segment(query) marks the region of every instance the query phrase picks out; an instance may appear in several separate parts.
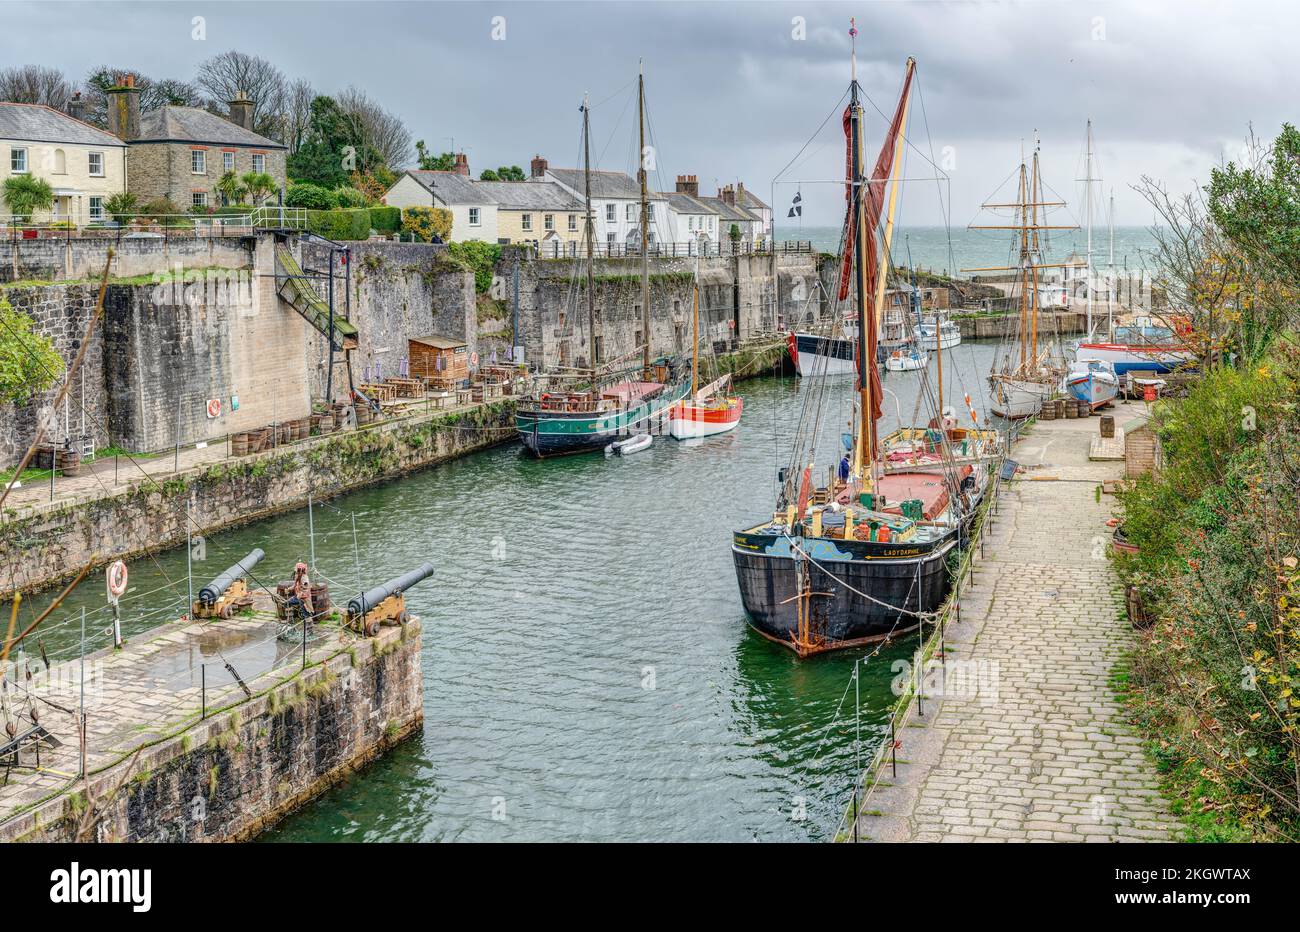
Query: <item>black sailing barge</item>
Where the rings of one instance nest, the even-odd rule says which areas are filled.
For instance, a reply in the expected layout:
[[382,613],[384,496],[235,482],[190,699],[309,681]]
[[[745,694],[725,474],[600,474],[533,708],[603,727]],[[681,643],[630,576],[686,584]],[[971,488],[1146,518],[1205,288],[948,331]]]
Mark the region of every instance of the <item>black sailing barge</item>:
[[[732,550],[740,592],[752,626],[765,636],[805,655],[878,641],[915,628],[944,602],[951,584],[947,556],[958,544],[976,480],[969,465],[954,468],[951,432],[940,419],[936,429],[904,429],[879,444],[876,430],[882,393],[877,358],[881,295],[876,270],[887,268],[909,95],[916,63],[908,59],[902,93],[874,169],[868,176],[862,163],[863,113],[854,57],[854,75],[844,119],[848,166],[846,215],[836,314],[856,301],[858,394],[853,435],[840,468],[826,470],[825,486],[815,487],[812,449],[821,417],[818,397],[808,398],[797,435],[810,447],[795,450],[771,519],[733,533]],[[894,181],[879,257],[875,249],[887,181]]]

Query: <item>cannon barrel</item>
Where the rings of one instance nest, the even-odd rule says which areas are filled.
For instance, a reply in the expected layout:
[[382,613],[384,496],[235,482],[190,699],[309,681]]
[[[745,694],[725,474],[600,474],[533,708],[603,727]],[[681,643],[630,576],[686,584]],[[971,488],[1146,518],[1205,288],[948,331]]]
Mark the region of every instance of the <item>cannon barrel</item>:
[[348,614],[354,617],[363,615],[372,610],[387,598],[401,593],[432,575],[435,571],[433,566],[426,562],[415,569],[367,591],[359,597],[351,599],[348,604]]
[[264,553],[260,548],[256,548],[246,556],[199,590],[199,601],[210,606],[222,597],[232,584],[254,568],[264,557]]

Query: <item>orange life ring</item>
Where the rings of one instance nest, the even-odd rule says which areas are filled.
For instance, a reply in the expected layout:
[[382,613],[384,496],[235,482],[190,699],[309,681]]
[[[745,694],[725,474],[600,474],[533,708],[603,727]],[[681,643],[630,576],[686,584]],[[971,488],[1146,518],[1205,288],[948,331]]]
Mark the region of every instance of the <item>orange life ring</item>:
[[117,598],[124,594],[127,587],[128,573],[125,562],[118,560],[109,565],[107,572],[107,586],[110,596]]

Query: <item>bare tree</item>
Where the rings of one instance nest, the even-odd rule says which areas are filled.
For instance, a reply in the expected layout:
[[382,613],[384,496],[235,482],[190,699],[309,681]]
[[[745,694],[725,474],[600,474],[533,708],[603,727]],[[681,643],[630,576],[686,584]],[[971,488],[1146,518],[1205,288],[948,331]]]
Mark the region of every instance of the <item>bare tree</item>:
[[253,128],[255,132],[279,141],[285,134],[285,115],[289,84],[284,74],[272,63],[259,57],[234,50],[229,50],[206,60],[199,65],[195,83],[209,97],[209,106],[224,108],[225,104],[243,94],[253,102]]
[[400,118],[389,112],[359,89],[349,86],[334,98],[339,108],[352,123],[357,137],[365,145],[373,148],[387,166],[398,169],[410,163],[412,155],[412,136]]
[[31,64],[0,69],[0,100],[22,103],[43,104],[61,110],[65,109],[74,88],[73,84],[61,70],[55,68]]
[[295,154],[305,138],[310,125],[311,113],[311,104],[316,95],[310,82],[300,78],[289,85],[286,95],[286,103],[284,113],[284,137],[281,141],[289,147],[289,154]]

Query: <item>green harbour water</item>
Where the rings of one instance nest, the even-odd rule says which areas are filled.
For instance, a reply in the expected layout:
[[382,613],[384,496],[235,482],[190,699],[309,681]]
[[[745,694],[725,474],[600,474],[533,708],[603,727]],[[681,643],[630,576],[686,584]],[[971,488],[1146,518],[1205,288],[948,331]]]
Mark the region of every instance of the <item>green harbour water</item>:
[[[741,382],[746,414],[738,430],[689,445],[658,437],[649,451],[623,459],[591,454],[537,462],[510,443],[318,505],[314,510],[318,575],[329,578],[336,603],[355,593],[358,576],[371,585],[429,560],[437,575],[408,592],[408,608],[423,620],[424,730],[264,834],[265,841],[824,840],[835,830],[859,767],[879,742],[896,661],[908,659],[918,643],[915,634],[864,662],[857,716],[851,674],[864,649],[801,660],[746,625],[731,564],[730,532],[769,513],[806,384],[787,375]],[[259,579],[282,580],[308,552],[308,513],[300,511],[213,535],[195,572],[196,587],[255,546],[267,551]],[[133,592],[124,603],[127,634],[155,625],[184,601],[186,553],[176,550],[131,564]],[[946,389],[959,410],[964,389],[979,405],[993,345],[970,342],[944,354]],[[916,410],[917,373],[888,374],[884,429]],[[81,607],[102,608],[102,588],[88,585],[77,591],[49,636],[50,650],[65,649]],[[824,434],[832,444],[852,408],[852,381],[828,384]],[[90,633],[103,637],[102,611]]]

